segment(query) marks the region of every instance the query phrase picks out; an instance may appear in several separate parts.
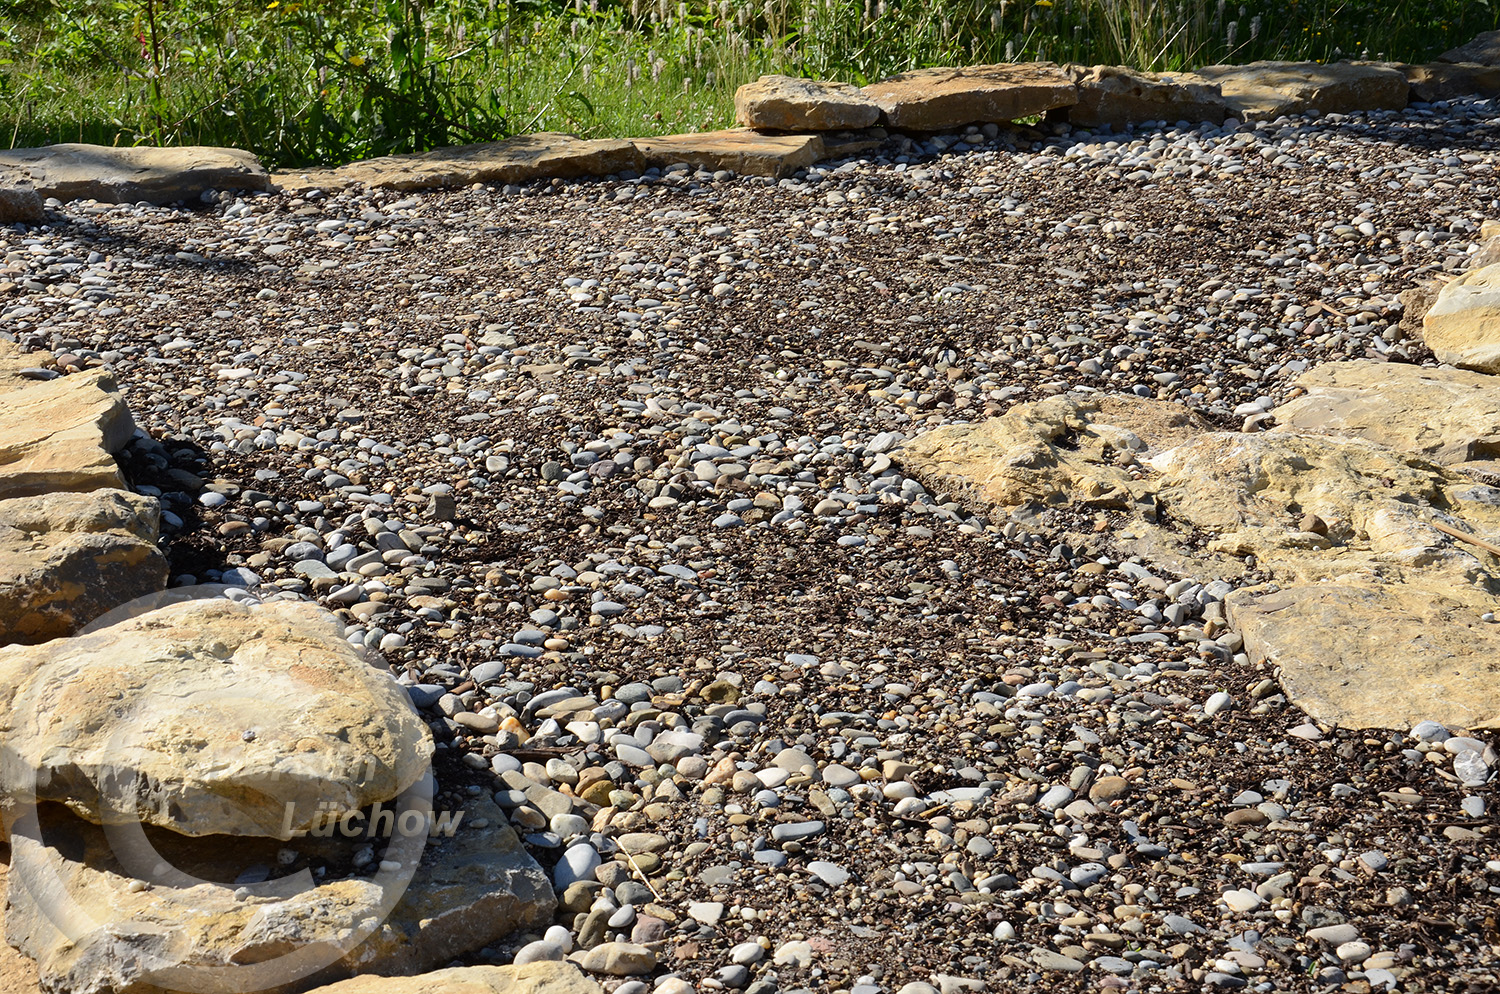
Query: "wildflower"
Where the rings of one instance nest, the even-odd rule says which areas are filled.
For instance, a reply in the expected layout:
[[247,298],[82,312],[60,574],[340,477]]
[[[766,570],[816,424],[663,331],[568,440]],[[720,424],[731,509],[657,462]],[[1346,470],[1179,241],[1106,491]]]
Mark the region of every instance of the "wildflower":
[[351,65],[357,68],[362,67],[366,64],[366,58],[360,55],[355,55],[347,57],[347,62]]

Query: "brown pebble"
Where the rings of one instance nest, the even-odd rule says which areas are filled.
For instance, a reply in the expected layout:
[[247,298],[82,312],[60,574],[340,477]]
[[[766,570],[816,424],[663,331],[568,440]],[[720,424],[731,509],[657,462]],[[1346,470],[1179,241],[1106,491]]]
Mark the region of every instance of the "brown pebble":
[[1224,818],[1224,824],[1229,827],[1247,827],[1264,825],[1270,820],[1263,812],[1253,808],[1246,808],[1229,812]]
[[1304,532],[1308,532],[1321,535],[1326,535],[1328,528],[1327,524],[1319,516],[1309,513],[1303,516],[1299,522],[1299,529]]
[[1097,781],[1090,790],[1089,795],[1090,799],[1096,801],[1110,801],[1118,799],[1128,794],[1130,789],[1130,784],[1124,777],[1116,776],[1106,776]]

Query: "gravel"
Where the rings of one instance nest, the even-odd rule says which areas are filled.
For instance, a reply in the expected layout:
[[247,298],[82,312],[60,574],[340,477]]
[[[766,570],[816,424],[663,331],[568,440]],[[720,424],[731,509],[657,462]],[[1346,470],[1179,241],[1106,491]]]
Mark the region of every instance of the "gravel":
[[[557,958],[580,944],[610,990],[947,994],[982,989],[1483,990],[1499,964],[1492,744],[1427,722],[1410,732],[1328,729],[1308,720],[1222,630],[1224,585],[1109,556],[1110,521],[1059,508],[998,515],[903,475],[892,455],[912,435],[1073,388],[1182,400],[1225,428],[1257,428],[1300,370],[1334,358],[1431,359],[1400,325],[1402,289],[1462,270],[1484,218],[1500,215],[1495,106],[1479,102],[1211,129],[1164,125],[1118,135],[1015,130],[892,141],[879,152],[775,182],[675,169],[634,177],[434,193],[227,197],[196,210],[56,203],[51,225],[0,232],[0,333],[60,353],[52,373],[111,366],[143,430],[123,458],[136,489],[161,498],[175,582],[255,583],[271,596],[314,597],[342,618],[350,641],[383,652],[440,740],[440,802],[488,790],[559,887],[559,927],[473,954],[475,963]],[[1065,530],[1101,538],[1087,549],[1057,539]]]

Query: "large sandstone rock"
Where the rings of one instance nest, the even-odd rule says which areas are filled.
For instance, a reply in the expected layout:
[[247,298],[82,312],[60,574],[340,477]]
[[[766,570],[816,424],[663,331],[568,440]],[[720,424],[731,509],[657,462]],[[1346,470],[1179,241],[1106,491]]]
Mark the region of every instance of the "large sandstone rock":
[[1469,97],[1492,97],[1500,94],[1500,66],[1489,66],[1471,63],[1456,64],[1446,63],[1432,63],[1419,65],[1403,65],[1396,67],[1403,71],[1408,81],[1412,100],[1424,102],[1459,99]]
[[1079,93],[1070,76],[1051,63],[985,65],[962,68],[931,68],[902,73],[863,88],[864,95],[881,109],[886,123],[891,127],[915,131],[941,131],[978,123],[1002,123],[1038,115],[1077,103]]
[[349,645],[333,618],[310,603],[280,601],[255,606],[218,598],[174,603],[70,639],[0,649],[0,782],[8,810],[18,810],[34,800],[58,801],[91,821],[109,824],[143,822],[187,835],[282,836],[311,826],[323,811],[348,812],[395,797],[427,774],[432,738],[401,687]]
[[567,134],[541,133],[504,140],[366,160],[330,169],[278,171],[272,178],[279,187],[290,190],[318,189],[333,190],[364,186],[408,191],[462,187],[474,183],[522,183],[538,179],[598,176],[643,168],[641,156],[630,142],[612,139],[582,139]]
[[547,961],[517,966],[484,966],[453,968],[407,977],[360,976],[317,989],[309,994],[600,994],[600,987],[571,963]]
[[[48,380],[32,380],[13,374],[0,377],[0,499],[34,495],[62,490],[84,491],[102,488],[123,488],[125,484],[112,453],[119,451],[133,435],[136,427],[111,377],[103,371],[88,371]],[[39,357],[19,354],[16,347],[0,341],[0,362],[13,368],[17,363],[37,364]]]
[[1439,62],[1458,63],[1473,63],[1490,66],[1500,66],[1500,31],[1488,31],[1480,34],[1466,44],[1445,52],[1438,56]]
[[156,204],[199,200],[206,190],[270,190],[270,177],[253,154],[239,149],[194,146],[180,147],[112,147],[84,144],[60,144],[38,148],[0,150],[0,175],[23,176],[40,195],[61,200],[90,199],[106,202],[131,203],[144,201]]
[[1423,340],[1441,362],[1487,373],[1500,372],[1500,263],[1468,271],[1444,286],[1423,319]]
[[87,493],[62,492],[0,501],[0,644],[36,643],[72,634],[89,622],[128,601],[159,591],[165,586],[168,564],[156,545],[159,526],[159,504],[153,499],[118,490],[100,490]]
[[1500,379],[1481,373],[1426,368],[1408,364],[1355,361],[1323,364],[1303,373],[1294,383],[1306,392],[1271,412],[1281,426],[1298,431],[1323,432],[1367,439],[1442,465],[1459,467],[1474,461],[1486,462],[1500,456]]
[[755,129],[789,131],[833,131],[862,129],[875,125],[881,110],[855,87],[844,83],[819,81],[778,75],[765,75],[755,82],[742,85],[735,93],[736,120],[741,126]]
[[1408,100],[1408,85],[1404,73],[1392,68],[1368,64],[1297,62],[1254,62],[1241,66],[1226,65],[1205,67],[1196,71],[1197,76],[1219,85],[1230,112],[1243,120],[1272,120],[1280,116],[1316,110],[1322,113],[1349,113],[1359,111],[1404,109]]
[[0,170],[0,225],[41,223],[45,218],[44,200],[30,185],[19,185],[10,170]]
[[1132,125],[1147,121],[1177,121],[1221,123],[1228,113],[1219,86],[1189,74],[1151,74],[1114,66],[1065,66],[1078,89],[1078,102],[1064,111],[1070,124],[1086,128]]
[[786,177],[819,161],[825,157],[825,145],[819,135],[767,135],[748,129],[728,129],[719,131],[633,139],[634,144],[643,156],[647,165],[661,167],[682,163],[706,170],[729,170],[742,175]]
[[[414,973],[440,966],[522,929],[550,922],[556,901],[545,874],[526,853],[492,800],[471,801],[451,838],[413,836],[384,857],[416,868],[383,867],[377,875],[318,880],[305,871],[310,859],[344,873],[353,839],[340,852],[337,840],[190,839],[159,831],[150,833],[147,851],[50,806],[17,824],[12,835],[11,889],[5,924],[7,940],[36,960],[41,990],[50,994],[159,994],[164,991],[266,992],[288,994],[362,973]],[[549,994],[569,994],[590,988],[558,988],[564,974],[532,979]],[[296,854],[289,875],[265,880],[283,850]]]

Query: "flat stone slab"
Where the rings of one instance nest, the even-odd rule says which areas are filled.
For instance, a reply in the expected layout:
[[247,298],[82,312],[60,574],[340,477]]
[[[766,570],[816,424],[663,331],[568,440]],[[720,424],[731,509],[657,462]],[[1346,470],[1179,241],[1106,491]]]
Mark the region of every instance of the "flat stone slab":
[[1415,101],[1428,102],[1475,97],[1492,97],[1500,95],[1500,65],[1486,65],[1470,63],[1454,64],[1440,62],[1417,65],[1400,65],[1392,66],[1404,72],[1410,87],[1410,98]]
[[1227,107],[1218,85],[1191,74],[1149,74],[1122,67],[1102,66],[1072,66],[1064,67],[1078,89],[1078,102],[1062,111],[1072,125],[1088,128],[1131,125],[1149,121],[1179,121],[1221,123],[1227,115]]
[[278,187],[288,190],[322,189],[337,190],[360,186],[408,191],[462,187],[476,183],[522,183],[538,179],[596,176],[643,169],[643,159],[632,142],[609,139],[581,139],[568,134],[540,133],[500,141],[447,148],[428,152],[374,158],[327,169],[277,171],[272,177]]
[[1440,361],[1484,373],[1500,373],[1500,264],[1493,264],[1468,271],[1444,286],[1423,318],[1422,338]]
[[915,131],[943,131],[971,124],[1011,122],[1077,103],[1079,93],[1071,78],[1054,64],[1047,63],[985,65],[961,68],[931,68],[902,73],[863,88],[863,94],[880,108],[889,127]]
[[1500,31],[1489,31],[1478,35],[1468,43],[1445,52],[1438,56],[1438,61],[1452,63],[1472,63],[1490,66],[1500,66]]
[[647,165],[664,168],[681,162],[705,170],[729,170],[741,175],[786,177],[825,158],[825,146],[819,135],[768,135],[749,129],[728,129],[717,131],[632,139]]
[[1409,88],[1404,73],[1393,68],[1371,64],[1296,62],[1254,62],[1241,66],[1226,65],[1205,67],[1196,71],[1197,76],[1219,85],[1230,112],[1243,121],[1273,120],[1284,115],[1301,114],[1313,110],[1323,113],[1346,113],[1377,110],[1401,110],[1407,105]]
[[433,744],[403,687],[348,644],[336,619],[311,603],[282,601],[254,604],[220,598],[179,601],[62,641],[0,649],[0,787],[7,812],[41,801],[58,802],[95,824],[151,824],[188,836],[216,835],[288,838],[330,812],[340,815],[395,797],[428,774]]
[[269,174],[252,153],[240,149],[199,146],[167,147],[115,147],[72,143],[33,148],[0,150],[0,187],[26,181],[39,195],[65,201],[87,199],[115,203],[149,202],[155,204],[198,201],[205,191],[241,190],[262,191],[271,189]]
[[1287,696],[1319,722],[1349,728],[1407,728],[1428,719],[1453,728],[1500,729],[1500,699],[1495,692],[1494,661],[1500,657],[1500,626],[1479,621],[1480,614],[1494,609],[1494,597],[1481,587],[1427,586],[1416,582],[1386,584],[1373,580],[1289,585],[1271,593],[1255,588],[1231,592],[1226,601],[1227,615],[1253,662],[1270,661]]
[[49,353],[27,353],[8,342],[0,342],[0,500],[64,490],[85,491],[102,488],[121,489],[126,485],[113,455],[132,438],[136,427],[111,375],[101,370],[91,370],[44,380],[33,379],[20,372],[53,361]]
[[862,94],[858,88],[844,83],[819,81],[778,75],[765,75],[755,82],[739,87],[735,95],[736,120],[742,126],[754,129],[789,131],[834,131],[863,129],[874,125],[880,117],[880,108]]
[[168,565],[157,545],[160,512],[157,500],[120,490],[106,489],[84,493],[62,492],[0,501],[0,646],[13,643],[34,644],[73,634],[85,625],[122,604],[164,589]]
[[1492,460],[1500,456],[1500,378],[1475,372],[1431,369],[1408,364],[1354,361],[1322,364],[1296,378],[1295,384],[1306,392],[1272,411],[1280,428],[1360,437],[1448,466],[1461,467],[1468,462]]
[[[601,994],[598,984],[570,963],[558,961],[541,961],[518,966],[483,966],[451,968],[408,977],[384,976],[359,976],[312,991],[308,994]],[[11,994],[1,989],[0,994]]]

